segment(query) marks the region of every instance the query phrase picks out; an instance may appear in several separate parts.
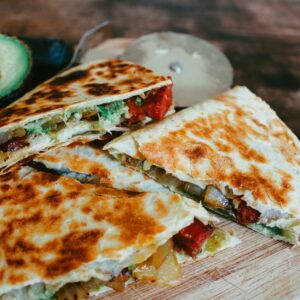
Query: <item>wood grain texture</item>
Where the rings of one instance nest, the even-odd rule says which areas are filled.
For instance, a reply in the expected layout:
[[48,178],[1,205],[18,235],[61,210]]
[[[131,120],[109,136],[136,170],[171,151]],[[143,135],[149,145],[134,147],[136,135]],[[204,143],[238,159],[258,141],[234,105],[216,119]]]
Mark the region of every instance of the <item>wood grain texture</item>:
[[100,298],[105,300],[112,299],[120,300],[131,299],[200,299],[226,299],[230,300],[235,299],[300,299],[300,248],[293,248],[286,244],[272,240],[257,233],[251,230],[224,220],[222,227],[228,230],[232,227],[241,241],[236,247],[225,250],[215,256],[196,262],[186,264],[183,268],[184,276],[182,283],[176,287],[168,288],[154,287],[153,285],[140,283],[130,285],[126,291],[122,293],[109,292]]
[[113,37],[135,37],[152,32],[169,30],[189,33],[206,39],[212,42],[225,52],[233,64],[235,71],[235,83],[247,86],[257,94],[268,101],[290,128],[300,137],[300,1],[294,0],[253,0],[249,1],[239,0],[133,0],[53,0],[49,1],[37,0],[0,0],[0,31],[17,35],[47,36],[63,38],[70,42],[75,43],[83,32],[100,21],[106,19],[111,19],[113,23]]

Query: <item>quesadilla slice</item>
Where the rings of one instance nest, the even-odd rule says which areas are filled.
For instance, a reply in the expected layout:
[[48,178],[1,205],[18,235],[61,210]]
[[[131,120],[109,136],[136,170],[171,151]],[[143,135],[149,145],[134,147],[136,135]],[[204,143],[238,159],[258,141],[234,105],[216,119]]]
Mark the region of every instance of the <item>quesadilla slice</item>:
[[82,138],[91,139],[99,138],[112,131],[124,131],[129,128],[136,127],[152,120],[158,120],[173,111],[172,90],[172,83],[170,78],[157,75],[150,70],[135,64],[119,60],[104,60],[78,66],[58,75],[39,86],[15,102],[0,111],[0,173],[4,173],[10,166],[32,155],[58,145],[66,144]]
[[157,123],[124,135],[107,144],[104,148],[108,150],[123,163],[147,174],[172,190],[201,202],[208,209],[277,240],[281,240],[294,244],[299,244],[300,220],[300,144],[297,138],[266,103],[256,96],[245,87],[237,87],[227,92],[177,113]]
[[103,143],[99,141],[92,141],[94,142],[86,143],[76,142],[69,145],[50,150],[35,157],[33,162],[29,165],[39,170],[55,171],[59,174],[73,178],[83,183],[90,183],[99,184],[118,189],[136,192],[153,192],[166,191],[167,189],[152,179],[150,177],[123,165],[102,149]]
[[22,167],[16,172],[2,175],[0,183],[0,211],[1,215],[0,226],[0,300],[81,299],[98,293],[102,286],[110,286],[120,291],[129,277],[139,280],[155,282],[162,285],[172,285],[178,283],[181,273],[178,261],[181,256],[195,257],[212,253],[234,243],[235,239],[215,228],[212,222],[214,220],[200,204],[170,192],[144,193],[133,193],[90,184],[83,184],[71,178],[34,170],[28,167]]

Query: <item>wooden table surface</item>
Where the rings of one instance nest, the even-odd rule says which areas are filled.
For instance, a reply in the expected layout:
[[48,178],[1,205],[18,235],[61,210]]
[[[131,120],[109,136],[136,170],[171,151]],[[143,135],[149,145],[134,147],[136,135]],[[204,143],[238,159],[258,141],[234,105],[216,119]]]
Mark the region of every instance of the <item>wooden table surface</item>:
[[163,0],[127,0],[123,1],[109,0],[105,1],[97,0],[0,0],[0,31],[16,35],[47,36],[63,38],[72,43],[77,41],[82,32],[104,19],[111,19],[113,23],[112,37],[135,37],[152,32],[169,30],[189,33],[207,39],[224,51],[231,61],[235,70],[235,83],[245,85],[262,97],[266,99],[293,131],[300,137],[300,0],[253,0],[249,1],[241,0]]

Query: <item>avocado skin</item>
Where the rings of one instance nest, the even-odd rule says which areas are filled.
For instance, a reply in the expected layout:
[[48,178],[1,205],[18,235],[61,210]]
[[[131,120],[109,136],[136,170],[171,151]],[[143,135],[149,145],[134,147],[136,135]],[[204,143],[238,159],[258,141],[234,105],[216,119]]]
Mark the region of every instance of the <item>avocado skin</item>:
[[29,88],[32,84],[32,72],[30,72],[27,76],[23,82],[18,88],[14,90],[9,94],[5,95],[7,96],[0,97],[0,109],[1,109],[7,106],[30,90],[30,88]]
[[20,45],[17,47],[22,47],[24,50],[24,52],[27,52],[28,58],[28,69],[24,76],[22,82],[16,84],[9,93],[3,96],[0,96],[0,108],[2,108],[6,106],[12,102],[12,101],[20,96],[25,93],[26,87],[30,84],[31,80],[31,73],[33,60],[32,59],[32,52],[30,48],[25,42],[21,40],[16,37],[3,34],[0,34],[1,38],[8,39],[12,41],[13,39],[15,42],[15,44]]
[[33,66],[32,71],[33,75],[31,88],[32,88],[48,79],[52,77],[67,66],[71,59],[73,54],[73,47],[64,41],[59,39],[55,39],[40,37],[20,37],[30,48],[32,52],[33,62]]
[[73,55],[73,50],[71,46],[62,40],[45,38],[31,37],[19,37],[18,39],[22,41],[31,51],[31,68],[21,85],[10,93],[4,96],[0,97],[0,109],[7,106],[35,87],[39,84],[52,77],[67,66]]

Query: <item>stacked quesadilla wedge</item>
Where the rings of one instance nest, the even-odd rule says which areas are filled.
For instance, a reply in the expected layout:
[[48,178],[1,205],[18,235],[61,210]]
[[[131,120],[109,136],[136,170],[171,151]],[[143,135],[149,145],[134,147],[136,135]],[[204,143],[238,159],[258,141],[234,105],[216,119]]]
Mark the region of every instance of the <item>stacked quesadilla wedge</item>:
[[83,183],[91,183],[103,185],[117,189],[135,192],[157,192],[166,191],[167,189],[146,175],[123,165],[102,149],[103,145],[102,141],[94,141],[89,143],[75,142],[67,146],[60,147],[41,154],[34,158],[34,161],[29,165],[39,170],[54,171],[59,174],[73,178]]
[[131,127],[135,127],[148,121],[162,119],[167,114],[173,110],[171,80],[167,77],[160,76],[145,68],[131,63],[119,60],[105,60],[81,65],[67,71],[42,84],[15,102],[0,111],[0,173],[6,173],[9,167],[26,158],[41,151],[77,140],[101,138],[108,132],[115,131],[124,131]]
[[123,191],[92,184],[83,184],[75,179],[35,170],[29,167],[22,167],[16,172],[2,175],[0,183],[0,211],[1,215],[0,226],[0,300],[74,299],[69,296],[76,294],[78,300],[98,293],[102,284],[120,290],[130,275],[138,280],[154,281],[160,284],[176,284],[180,278],[180,268],[177,261],[186,256],[207,255],[234,243],[234,238],[215,228],[212,222],[214,220],[200,204],[168,191],[161,191],[154,193],[139,193]]
[[263,101],[257,97],[245,87],[237,87],[225,93],[177,113],[157,123],[122,136],[107,144],[105,148],[123,163],[147,174],[172,190],[191,198],[202,202],[205,207],[225,217],[251,228],[268,236],[294,244],[299,244],[300,220],[300,144],[298,139],[278,117],[274,111]]
[[[115,188],[119,190],[123,190],[142,193],[146,192],[157,193],[158,195],[162,192],[167,192],[169,190],[143,173],[123,165],[102,149],[103,145],[100,141],[95,141],[88,143],[84,143],[78,142],[52,150],[46,153],[37,156],[31,164],[35,169],[48,171],[75,179],[82,183],[92,182],[99,185]],[[230,246],[234,246],[237,242],[236,237],[229,237],[228,234],[217,229],[218,233],[225,238],[218,241],[214,251],[211,247],[209,254],[212,255],[216,252]],[[197,257],[205,257],[208,253],[200,252]],[[200,205],[200,211],[204,212],[206,210]],[[210,217],[211,221],[217,222],[217,219]],[[193,205],[191,201],[188,202]]]

